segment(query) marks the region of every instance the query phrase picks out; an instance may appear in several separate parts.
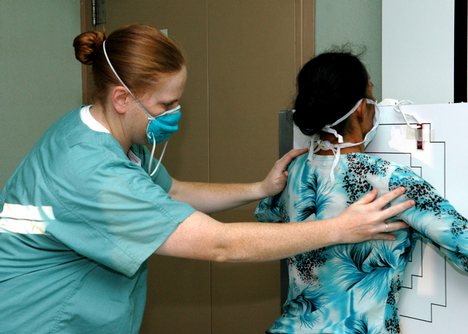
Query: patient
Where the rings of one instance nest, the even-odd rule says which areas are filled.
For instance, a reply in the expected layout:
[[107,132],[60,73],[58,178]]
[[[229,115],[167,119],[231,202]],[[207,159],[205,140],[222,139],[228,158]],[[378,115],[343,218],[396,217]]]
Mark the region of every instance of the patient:
[[366,145],[371,141],[378,125],[378,108],[375,104],[370,80],[365,67],[357,57],[347,52],[332,52],[319,55],[308,62],[299,73],[297,80],[298,93],[295,102],[294,122],[311,140],[309,155],[300,156],[290,164],[288,185],[282,193],[262,201],[256,209],[257,220],[284,222],[323,219],[334,217],[373,188],[381,194],[403,185],[407,191],[398,201],[413,199],[417,205],[395,218],[405,221],[411,228],[395,232],[396,241],[371,241],[358,244],[345,244],[327,247],[288,258],[289,290],[282,316],[276,320],[267,333],[399,333],[398,296],[405,267],[417,238],[429,240],[461,270],[468,271],[468,242],[467,221],[429,184],[406,167],[363,153]]

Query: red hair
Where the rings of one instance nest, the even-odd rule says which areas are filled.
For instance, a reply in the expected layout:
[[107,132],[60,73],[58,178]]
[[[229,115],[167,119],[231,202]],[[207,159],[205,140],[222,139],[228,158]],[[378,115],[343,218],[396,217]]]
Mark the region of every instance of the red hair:
[[105,58],[103,51],[103,45],[104,39],[107,54],[112,65],[126,86],[136,95],[142,94],[150,86],[156,84],[162,75],[179,72],[185,64],[185,60],[181,52],[174,42],[155,28],[147,25],[130,25],[114,31],[106,38],[105,33],[95,31],[82,33],[74,39],[75,56],[81,63],[92,66],[94,84],[96,89],[94,98],[102,102],[110,87],[121,84],[111,70]]

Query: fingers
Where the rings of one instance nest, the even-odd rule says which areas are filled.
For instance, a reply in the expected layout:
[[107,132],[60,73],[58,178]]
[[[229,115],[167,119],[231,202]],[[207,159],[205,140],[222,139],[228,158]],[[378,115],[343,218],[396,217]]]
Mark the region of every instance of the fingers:
[[374,189],[368,193],[360,199],[353,204],[356,204],[363,205],[371,203],[376,197],[377,195],[377,190]]
[[398,222],[392,222],[381,224],[380,230],[382,231],[378,233],[373,236],[372,239],[379,240],[387,240],[392,241],[396,239],[396,237],[391,233],[402,229],[405,229],[409,227],[406,223],[400,221]]
[[295,149],[291,150],[278,160],[275,163],[265,178],[261,183],[259,195],[259,198],[262,198],[275,195],[284,189],[288,178],[288,174],[287,170],[289,165],[293,159],[302,154],[303,154],[309,150],[306,148],[302,149]]
[[382,211],[382,219],[385,220],[395,216],[408,209],[414,206],[415,204],[414,200],[407,200],[407,201],[393,205],[389,207]]
[[308,152],[309,149],[307,148],[303,148],[301,149],[293,149],[291,150],[282,157],[281,159],[285,159],[288,161],[290,161],[299,156],[307,152]]
[[[403,194],[404,194],[405,190],[403,187],[399,187],[381,196],[376,200],[375,199],[374,203],[377,207],[382,208]],[[398,213],[402,211],[405,211],[403,210],[399,211],[398,212]]]
[[377,233],[379,234],[375,234],[372,239],[377,240],[384,240],[393,241],[397,238],[392,234],[388,233]]
[[397,222],[391,222],[383,224],[383,232],[388,233],[394,232],[399,230],[408,228],[409,226],[405,223],[401,221]]
[[308,151],[308,148],[305,148],[301,149],[295,149],[291,150],[278,160],[277,160],[275,164],[274,169],[279,170],[277,169],[281,170],[281,172],[285,171],[288,167],[292,160]]

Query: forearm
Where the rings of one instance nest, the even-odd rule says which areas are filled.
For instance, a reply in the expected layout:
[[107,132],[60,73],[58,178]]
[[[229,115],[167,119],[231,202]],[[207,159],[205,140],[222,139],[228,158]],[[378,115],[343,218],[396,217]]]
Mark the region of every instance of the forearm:
[[266,196],[262,190],[260,182],[253,183],[237,184],[207,183],[185,182],[174,180],[170,192],[171,197],[175,199],[189,204],[198,210],[205,213],[210,213],[229,209],[244,205],[256,200],[258,200]]
[[296,157],[307,152],[307,149],[297,149],[289,152],[276,162],[273,167],[264,180],[259,182],[236,184],[231,184],[221,183],[215,184],[207,183],[185,182],[179,181],[174,179],[169,193],[174,199],[185,202],[191,205],[202,212],[209,213],[230,209],[270,196],[277,194],[283,190],[287,180],[287,168],[291,161]]
[[221,262],[254,262],[275,260],[285,258],[300,253],[338,243],[340,239],[340,235],[335,230],[334,220],[325,220],[309,222],[281,224],[245,222],[235,223],[221,223],[200,212],[196,212],[182,223],[159,250],[157,254]]
[[442,253],[452,260],[454,264],[463,270],[468,271],[468,220],[464,217],[433,187],[423,179],[409,171],[400,169],[395,172],[390,180],[390,188],[395,186],[395,184],[403,184],[407,189],[406,194],[394,202],[398,202],[408,198],[415,200],[415,206],[399,215],[400,218],[405,221],[420,234],[438,247]]
[[401,219],[405,220],[408,224],[412,227],[424,238],[429,242],[435,245],[443,255],[447,257],[452,263],[460,269],[468,272],[468,235],[467,231],[468,223],[467,219],[457,212],[449,202],[439,197],[440,201],[435,201],[432,203],[438,203],[437,207],[435,211],[429,210],[422,210],[420,206],[420,202],[416,201],[416,207],[401,214]]
[[282,224],[268,223],[237,223],[225,224],[226,233],[224,233],[223,239],[225,247],[217,260],[223,262],[254,262],[276,260],[286,258],[301,253],[339,243],[339,236],[333,232],[334,226],[334,220],[319,220],[321,221]]

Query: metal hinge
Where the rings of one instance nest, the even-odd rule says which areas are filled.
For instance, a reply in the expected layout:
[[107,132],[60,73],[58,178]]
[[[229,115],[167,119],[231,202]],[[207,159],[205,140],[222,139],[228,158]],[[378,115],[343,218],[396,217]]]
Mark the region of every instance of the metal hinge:
[[93,26],[101,25],[106,23],[106,1],[104,0],[92,0],[92,22]]

